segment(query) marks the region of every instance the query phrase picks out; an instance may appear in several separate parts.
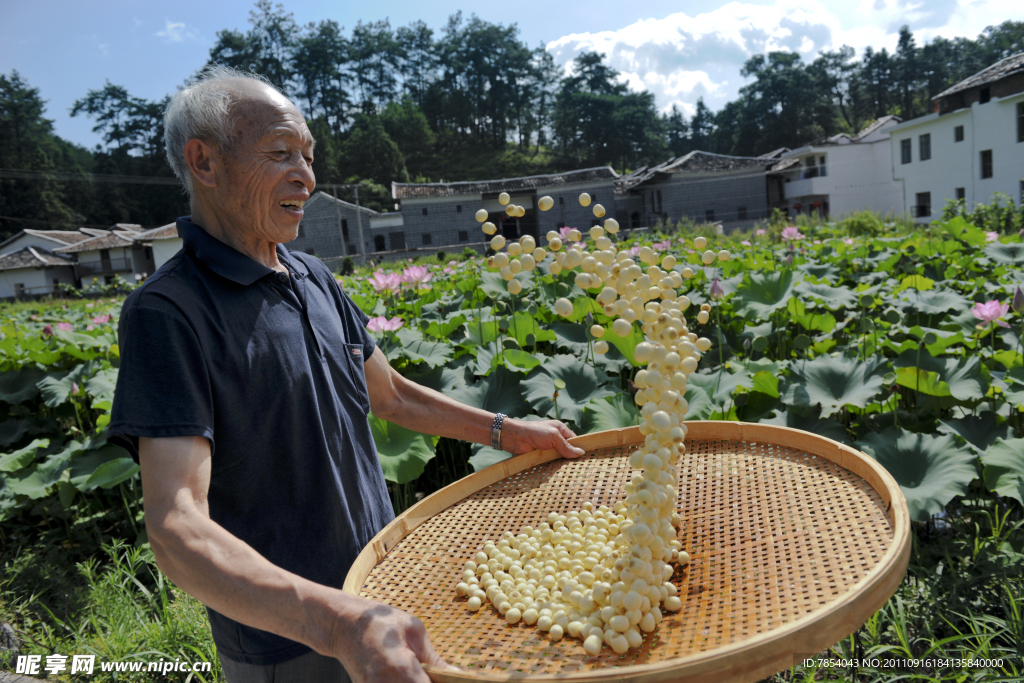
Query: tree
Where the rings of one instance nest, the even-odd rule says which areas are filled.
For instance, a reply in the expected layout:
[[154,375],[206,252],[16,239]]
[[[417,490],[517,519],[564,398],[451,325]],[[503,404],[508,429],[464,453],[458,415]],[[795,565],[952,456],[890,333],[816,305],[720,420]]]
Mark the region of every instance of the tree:
[[711,138],[714,128],[714,118],[712,112],[705,104],[702,97],[698,97],[695,113],[690,122],[691,142],[693,149],[708,151],[710,146]]
[[343,167],[349,175],[347,182],[356,182],[360,179],[369,179],[378,184],[388,187],[394,182],[408,182],[408,175],[401,152],[396,144],[387,133],[379,116],[371,113],[357,115],[356,120],[346,140],[341,144],[341,154],[344,161]]
[[918,114],[918,108],[915,102],[916,96],[920,89],[920,68],[917,48],[912,33],[906,24],[900,28],[897,48],[894,57],[894,67],[893,74],[899,97],[899,108],[900,116],[905,119],[912,118]]
[[349,49],[348,42],[341,33],[341,27],[331,19],[315,24],[311,23],[297,39],[294,57],[294,69],[299,86],[298,95],[307,102],[307,116],[311,119],[322,117],[329,122],[334,132],[340,132],[347,120],[351,102],[345,88],[349,76],[344,70],[347,63]]
[[691,150],[690,139],[690,130],[683,113],[678,109],[677,105],[673,104],[670,113],[665,117],[664,122],[666,133],[666,141],[668,148],[673,156],[677,157],[685,154]]
[[404,91],[419,107],[423,106],[425,96],[430,83],[436,76],[437,59],[434,48],[433,31],[422,21],[416,21],[405,27],[401,27],[396,31],[395,38],[401,60],[400,71]]
[[257,0],[255,10],[251,10],[249,17],[250,29],[244,34],[237,31],[224,30],[217,32],[217,41],[211,50],[209,64],[222,64],[242,70],[249,70],[261,74],[286,93],[292,93],[293,62],[299,31],[292,14],[285,12],[283,5],[273,6],[270,0]]
[[812,77],[816,82],[816,88],[820,95],[830,99],[849,132],[856,132],[861,128],[853,107],[852,78],[858,65],[852,61],[855,53],[852,47],[845,45],[834,51],[823,51],[819,56],[808,68]]
[[357,23],[349,43],[349,67],[353,75],[359,95],[359,102],[364,113],[377,112],[388,102],[392,101],[397,92],[397,72],[400,61],[399,46],[391,29],[389,21],[386,19],[368,24]]
[[387,134],[397,145],[403,156],[409,175],[414,176],[421,174],[432,152],[436,137],[430,127],[426,117],[409,95],[398,102],[391,102],[385,108],[380,117],[383,127]]

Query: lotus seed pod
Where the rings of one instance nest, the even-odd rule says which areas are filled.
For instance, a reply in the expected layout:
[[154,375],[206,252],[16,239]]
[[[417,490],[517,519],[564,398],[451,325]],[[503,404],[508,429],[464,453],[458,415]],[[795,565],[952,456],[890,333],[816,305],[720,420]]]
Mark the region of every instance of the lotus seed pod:
[[552,275],[558,275],[562,270],[562,266],[557,263],[552,263],[550,266],[550,271]]
[[605,332],[605,328],[602,326],[594,324],[596,325],[591,326],[590,331],[592,336],[596,338],[600,338],[604,336]]
[[608,342],[603,340],[599,340],[594,343],[594,353],[600,355],[604,354],[608,352],[609,348]]
[[507,288],[510,294],[516,295],[522,292],[522,285],[520,281],[516,279],[511,279],[513,280],[508,281]]
[[612,218],[609,218],[605,220],[604,226],[606,231],[611,234],[616,234],[619,230],[619,225],[616,219]]
[[591,205],[591,196],[587,193],[582,193],[579,197],[579,201],[581,205],[585,207]]
[[693,244],[696,250],[701,250],[706,248],[707,242],[706,238],[702,236],[698,236],[693,240]]
[[549,242],[554,239],[559,237],[559,233],[553,230],[546,233],[546,238],[548,242]]
[[559,624],[555,624],[551,626],[549,631],[550,639],[553,641],[560,641],[564,634],[563,626]]
[[517,256],[522,253],[523,250],[520,244],[516,242],[507,242],[507,251],[510,256]]
[[666,270],[670,270],[676,265],[677,261],[676,257],[672,255],[667,255],[662,259],[661,263],[661,267]]
[[683,372],[687,374],[692,374],[697,368],[698,363],[697,359],[691,356],[691,357],[684,358],[680,366]]
[[702,310],[698,314],[697,319],[699,324],[706,324],[709,319],[709,315],[707,311]]
[[538,208],[542,211],[547,211],[552,208],[554,203],[553,199],[549,196],[543,196],[538,201]]
[[555,309],[557,314],[563,317],[569,317],[573,312],[574,308],[572,302],[566,298],[560,298],[555,301]]
[[517,216],[520,217],[524,217],[526,214],[526,208],[520,205],[518,206],[517,207]]
[[599,226],[594,226],[589,229],[589,234],[592,239],[596,240],[604,235],[604,229]]
[[508,204],[505,208],[505,213],[510,217],[517,217],[517,207],[513,204]]
[[603,641],[601,637],[591,634],[593,635],[588,635],[583,644],[584,649],[590,656],[597,656],[602,649]]
[[510,271],[514,274],[521,272],[522,268],[522,264],[520,260],[516,259],[512,259],[509,264]]
[[532,271],[536,266],[536,261],[531,254],[525,254],[520,257],[520,261],[522,265],[522,269],[528,271]]
[[488,235],[494,235],[497,229],[494,223],[489,221],[482,224],[482,228],[483,232]]
[[518,623],[522,616],[522,614],[520,610],[514,607],[512,607],[505,612],[505,619],[508,624],[511,625]]
[[508,266],[509,262],[509,256],[505,253],[499,253],[494,256],[494,266],[498,268],[502,268]]
[[716,256],[714,252],[709,249],[702,254],[701,258],[702,264],[709,265],[715,261]]
[[505,266],[499,269],[499,273],[504,280],[508,282],[514,278],[514,274],[512,271],[510,266]]
[[705,337],[700,337],[697,341],[695,345],[698,350],[702,352],[706,352],[711,346],[711,340]]
[[503,192],[499,194],[498,200],[500,204],[504,206],[509,204],[511,199],[509,193]]
[[570,240],[574,242],[578,242],[582,240],[582,234],[579,230],[574,228],[574,229],[570,230],[568,236]]
[[470,598],[467,602],[467,606],[469,610],[475,612],[479,610],[482,605],[482,600],[478,597],[475,596]]
[[505,238],[501,235],[495,235],[490,242],[490,246],[493,251],[498,251],[504,247],[506,242]]
[[681,599],[677,596],[669,596],[664,603],[664,607],[669,611],[675,612],[681,610]]
[[689,279],[693,277],[694,271],[689,267],[684,267],[680,274],[685,279]]
[[541,247],[536,247],[533,251],[532,255],[535,260],[535,262],[539,263],[543,261],[546,257],[547,253],[545,249]]
[[611,250],[612,246],[612,242],[609,238],[605,236],[601,236],[595,240],[595,246],[599,249],[603,251],[607,250]]
[[717,256],[719,261],[723,262],[727,261],[731,258],[731,254],[727,249],[719,251]]
[[557,237],[549,240],[548,245],[549,249],[556,252],[560,250],[562,246],[562,240]]
[[592,209],[593,213],[596,217],[601,218],[605,216],[606,212],[604,207],[600,204],[596,204]]
[[520,238],[519,243],[523,252],[528,253],[532,252],[536,247],[536,242],[534,238],[530,235],[526,235]]
[[487,221],[488,217],[488,213],[486,209],[479,209],[475,215],[476,220],[481,223]]

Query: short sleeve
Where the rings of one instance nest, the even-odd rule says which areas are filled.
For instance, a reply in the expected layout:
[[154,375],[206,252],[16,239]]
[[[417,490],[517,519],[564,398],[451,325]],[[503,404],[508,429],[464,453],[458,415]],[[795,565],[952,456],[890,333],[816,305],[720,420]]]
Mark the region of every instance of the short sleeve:
[[138,437],[154,438],[186,436],[201,436],[209,439],[213,451],[213,399],[210,379],[201,346],[193,329],[183,319],[169,311],[136,304],[122,314],[119,330],[120,365],[107,435],[108,443],[124,447],[138,461]]

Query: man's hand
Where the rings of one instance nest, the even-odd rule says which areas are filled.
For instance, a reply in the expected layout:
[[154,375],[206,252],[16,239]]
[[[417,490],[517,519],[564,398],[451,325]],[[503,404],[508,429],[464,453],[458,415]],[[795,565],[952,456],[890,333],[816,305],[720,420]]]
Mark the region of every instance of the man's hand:
[[421,620],[407,613],[378,602],[357,598],[359,605],[347,605],[346,610],[356,607],[359,611],[357,618],[339,620],[332,639],[332,655],[341,660],[351,678],[355,683],[385,681],[428,683],[429,680],[421,665],[428,664],[443,668],[450,666],[434,651]]
[[516,455],[539,449],[541,450],[552,449],[557,450],[563,457],[573,459],[582,456],[585,451],[569,444],[567,439],[577,436],[563,423],[555,420],[528,421],[507,418],[503,421],[501,441],[503,449]]

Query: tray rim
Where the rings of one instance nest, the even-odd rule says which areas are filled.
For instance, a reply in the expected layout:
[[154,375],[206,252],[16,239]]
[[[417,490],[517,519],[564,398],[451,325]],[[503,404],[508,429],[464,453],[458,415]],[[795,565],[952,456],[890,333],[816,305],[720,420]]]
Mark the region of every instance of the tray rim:
[[[819,435],[783,426],[727,421],[687,421],[687,442],[711,440],[749,441],[797,449],[824,458],[863,478],[882,499],[893,526],[893,543],[872,570],[841,597],[799,619],[757,636],[685,657],[644,664],[567,673],[530,675],[466,669],[447,669],[423,665],[431,680],[447,683],[469,681],[553,680],[649,683],[679,679],[684,675],[688,681],[753,681],[790,667],[794,653],[818,653],[854,632],[893,595],[903,579],[909,563],[911,547],[909,509],[898,483],[881,465],[861,451]],[[561,458],[555,449],[533,451],[501,461],[455,482],[424,498],[395,518],[363,548],[347,574],[342,590],[357,596],[370,572],[396,544],[428,519],[483,488],[535,466]],[[638,443],[643,439],[638,426],[591,433],[569,439],[570,443],[587,451]]]

